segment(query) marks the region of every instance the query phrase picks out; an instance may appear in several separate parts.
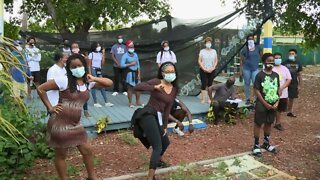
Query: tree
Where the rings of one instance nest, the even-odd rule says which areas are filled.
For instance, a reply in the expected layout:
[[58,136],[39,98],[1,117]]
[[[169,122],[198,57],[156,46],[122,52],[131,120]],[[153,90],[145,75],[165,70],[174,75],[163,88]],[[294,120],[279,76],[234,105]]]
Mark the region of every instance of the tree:
[[[57,30],[62,33],[84,33],[88,32],[90,28],[102,29],[108,25],[117,25],[123,23],[125,24],[137,17],[145,15],[152,19],[158,18],[169,14],[169,8],[168,0],[72,0],[74,1],[66,0],[25,0],[22,8],[24,12],[28,12],[29,18],[33,19],[37,22],[43,22],[44,20],[51,19]],[[6,0],[8,9],[12,8],[10,0]]]
[[[273,18],[274,24],[282,33],[287,34],[291,34],[295,35],[299,34],[303,34],[305,39],[304,46],[309,49],[318,47],[320,44],[320,1],[318,0],[274,0],[274,4],[273,11],[274,9],[274,14]],[[268,5],[270,6],[270,0],[236,0],[234,1],[236,8],[242,7],[244,5],[248,5],[247,10],[247,16],[254,18],[254,17],[264,15],[265,10]],[[221,1],[224,2],[224,0]]]

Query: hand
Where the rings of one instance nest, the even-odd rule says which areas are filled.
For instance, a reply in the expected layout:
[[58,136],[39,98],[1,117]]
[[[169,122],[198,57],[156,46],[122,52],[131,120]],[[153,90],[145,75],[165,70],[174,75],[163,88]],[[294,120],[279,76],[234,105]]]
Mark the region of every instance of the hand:
[[87,80],[90,82],[94,82],[95,81],[97,77],[92,76],[91,74],[87,74]]
[[134,61],[133,62],[129,64],[129,66],[133,66],[137,64],[136,63],[138,62]]
[[31,81],[35,79],[34,78],[33,76],[29,76],[28,79],[29,80]]
[[273,106],[268,103],[265,105],[263,105],[267,108],[266,109],[270,110],[274,108]]
[[179,121],[177,121],[177,125],[182,132],[184,129],[184,128],[183,124]]
[[140,72],[137,77],[137,80],[140,80],[141,76],[140,77]]
[[63,109],[62,105],[61,104],[61,103],[58,104],[47,111],[52,114],[53,113],[59,114],[59,111],[60,113]]
[[193,124],[189,124],[189,132],[192,133],[194,132],[194,129]]
[[279,101],[278,101],[272,106],[273,108],[272,109],[276,110],[278,107]]
[[167,133],[167,129],[164,129],[164,133],[163,135],[164,137]]
[[160,83],[160,84],[154,86],[154,89],[159,91],[163,91],[164,90],[164,86]]
[[283,89],[281,88],[279,88],[278,93],[280,97],[282,94]]

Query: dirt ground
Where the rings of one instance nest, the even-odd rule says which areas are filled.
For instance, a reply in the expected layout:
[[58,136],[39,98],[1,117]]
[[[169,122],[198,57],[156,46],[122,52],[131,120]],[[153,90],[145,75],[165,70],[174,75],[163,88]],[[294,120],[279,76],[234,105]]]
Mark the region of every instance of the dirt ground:
[[[264,153],[262,158],[257,159],[260,161],[273,166],[278,169],[296,177],[299,179],[320,179],[320,138],[315,137],[320,135],[320,77],[303,76],[303,85],[299,97],[294,105],[294,111],[298,117],[294,118],[287,117],[284,113],[282,122],[285,130],[280,132],[274,128],[271,135],[271,143],[278,146],[279,153],[275,155],[268,153]],[[250,151],[253,144],[253,115],[252,112],[246,120],[238,120],[236,125],[227,125],[222,123],[217,126],[209,125],[207,129],[196,130],[193,134],[185,133],[185,137],[179,137],[175,134],[170,134],[169,136],[171,143],[164,157],[167,162],[173,165],[181,164],[235,154]],[[120,137],[121,132],[109,132],[91,141],[95,158],[96,171],[99,178],[103,178],[122,175],[130,173],[145,171],[148,169],[148,164],[151,150],[147,150],[138,142],[132,145],[124,142]],[[37,160],[34,166],[26,178],[53,179],[56,174],[52,160]],[[81,155],[75,150],[70,150],[68,161],[69,166],[68,173],[75,179],[84,179],[86,176],[86,172],[82,162]],[[313,66],[304,69],[304,74],[313,75],[319,74],[320,68]]]

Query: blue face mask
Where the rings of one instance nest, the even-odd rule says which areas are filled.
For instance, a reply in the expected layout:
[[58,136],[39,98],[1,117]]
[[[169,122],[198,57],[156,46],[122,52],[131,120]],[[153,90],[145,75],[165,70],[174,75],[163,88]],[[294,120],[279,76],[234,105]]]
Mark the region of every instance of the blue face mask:
[[166,81],[171,83],[172,82],[176,79],[176,74],[174,73],[168,73],[164,74],[164,80],[166,80]]
[[290,59],[288,60],[295,61],[295,56],[289,56],[288,58]]
[[275,59],[275,65],[281,65],[282,61],[282,59],[278,58],[280,59]]
[[79,67],[74,69],[70,69],[70,71],[71,71],[73,76],[77,78],[82,78],[85,73],[85,69],[82,65],[82,67]]

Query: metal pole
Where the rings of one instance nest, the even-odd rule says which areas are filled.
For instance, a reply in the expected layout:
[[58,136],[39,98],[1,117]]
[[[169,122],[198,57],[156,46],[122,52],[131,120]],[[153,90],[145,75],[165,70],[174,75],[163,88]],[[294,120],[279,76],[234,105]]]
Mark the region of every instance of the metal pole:
[[0,0],[0,36],[4,36],[4,0]]
[[[269,20],[263,25],[264,35],[264,40],[263,53],[272,53],[272,33],[273,29],[272,22],[273,21]],[[265,12],[266,17],[268,17],[272,15],[273,13],[273,1],[271,0],[264,0]]]

